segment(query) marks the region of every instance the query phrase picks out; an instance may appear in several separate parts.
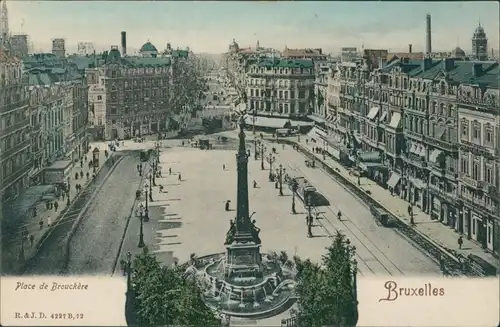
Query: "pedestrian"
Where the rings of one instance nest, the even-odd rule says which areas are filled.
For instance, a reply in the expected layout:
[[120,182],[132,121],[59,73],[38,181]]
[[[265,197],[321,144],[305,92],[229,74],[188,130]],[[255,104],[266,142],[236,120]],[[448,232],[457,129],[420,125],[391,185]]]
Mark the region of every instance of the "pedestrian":
[[225,164],[224,165],[223,163],[222,168],[224,171],[226,167],[225,168]]
[[88,159],[86,154],[84,157],[85,162],[87,162],[87,158]]
[[43,227],[43,223],[44,225],[43,221],[43,217],[39,222],[39,225],[40,231]]
[[463,242],[463,238],[461,234],[458,239],[458,243],[459,249],[462,249]]
[[357,181],[358,186],[362,185],[361,184],[360,180],[360,176],[358,176]]
[[66,192],[67,191],[62,191],[62,195],[61,193],[62,197],[63,202],[65,200]]
[[172,169],[170,167],[169,169],[169,175],[173,174],[172,173]]
[[253,188],[257,188],[257,183],[254,179],[253,182]]
[[58,205],[59,207],[57,200],[56,202],[55,200],[54,205],[55,212],[57,212],[58,208]]
[[179,173],[178,177],[178,181],[181,181],[182,180],[181,173]]
[[83,168],[83,160],[80,160],[80,167]]
[[407,210],[409,215],[411,216],[412,214],[412,208],[411,204],[409,204]]
[[80,178],[83,179],[83,176],[84,174],[82,170],[80,172]]
[[34,241],[34,236],[31,234],[29,235],[30,247],[33,247]]
[[52,221],[51,217],[47,217],[47,227],[50,227],[52,222]]
[[50,210],[50,202],[48,201],[45,202],[46,208],[48,210]]
[[78,193],[79,189],[79,184],[75,184],[75,189]]
[[87,180],[88,180],[90,175],[89,170],[88,172],[87,170],[86,175]]
[[125,276],[126,274],[126,264],[125,260],[121,259],[123,260],[120,260],[120,267],[122,271],[122,275]]
[[75,175],[75,180],[78,180],[78,172],[76,172]]
[[91,159],[88,163],[88,168],[91,169],[92,167],[92,161]]
[[227,200],[225,204],[225,211],[229,211],[230,202],[232,201],[228,200]]

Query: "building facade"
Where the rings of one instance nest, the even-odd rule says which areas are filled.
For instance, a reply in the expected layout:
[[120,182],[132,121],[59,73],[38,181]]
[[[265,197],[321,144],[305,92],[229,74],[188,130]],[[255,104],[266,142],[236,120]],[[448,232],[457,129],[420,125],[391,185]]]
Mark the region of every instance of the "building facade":
[[315,98],[313,110],[313,114],[322,117],[326,118],[328,110],[327,109],[327,98],[328,80],[330,72],[330,68],[327,64],[319,67],[315,72],[314,91],[314,98]]
[[[105,111],[106,117],[104,133],[105,140],[124,139],[166,130],[170,123],[169,105],[172,76],[170,58],[154,57],[121,57],[120,53],[115,46],[106,56],[105,64],[99,70],[87,70],[87,78],[90,84],[95,89],[90,93],[96,99],[89,105],[95,110],[96,106]],[[102,95],[103,90],[94,90],[99,86],[105,89],[105,96]]]
[[259,60],[249,65],[247,75],[247,110],[251,113],[258,115],[263,115],[289,117],[306,117],[312,110],[314,102],[314,81],[315,79],[314,68],[312,60],[305,60],[277,59],[269,58],[267,59]]
[[66,53],[65,44],[65,39],[61,38],[56,38],[52,40],[52,54],[58,57],[65,57]]
[[[498,87],[498,81],[491,80],[489,84],[484,80],[477,83],[461,85],[458,91],[459,157],[458,184],[458,197],[461,203],[460,217],[456,225],[456,229],[476,241],[489,250],[498,253],[499,249],[500,229],[499,230],[500,194],[498,156],[498,131],[499,103],[500,95]],[[487,65],[483,63],[483,69],[488,70]]]
[[10,200],[14,198],[29,186],[28,173],[31,167],[31,163],[29,151],[30,145],[30,138],[29,134],[30,124],[27,96],[23,81],[24,74],[22,61],[4,52],[0,48],[0,122],[1,126],[0,131],[0,194],[2,203],[6,203]]

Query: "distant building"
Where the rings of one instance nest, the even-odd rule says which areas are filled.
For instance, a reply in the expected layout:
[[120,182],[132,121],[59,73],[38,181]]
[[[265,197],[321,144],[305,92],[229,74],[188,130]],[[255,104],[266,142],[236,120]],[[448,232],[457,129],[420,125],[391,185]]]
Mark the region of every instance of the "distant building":
[[158,55],[158,51],[156,47],[151,43],[148,41],[140,48],[139,52],[140,56],[145,57],[151,57],[156,58]]
[[10,48],[11,54],[17,57],[23,57],[28,55],[28,36],[26,35],[12,35],[10,39]]
[[474,60],[485,61],[483,60],[488,60],[488,40],[486,36],[485,32],[482,26],[479,24],[474,33],[472,39],[472,57]]
[[65,48],[65,40],[62,38],[56,38],[52,40],[52,54],[53,54],[58,57],[65,57],[66,53]]
[[355,47],[342,47],[341,50],[341,61],[344,62],[352,62],[359,58],[360,57],[357,51],[357,48]]

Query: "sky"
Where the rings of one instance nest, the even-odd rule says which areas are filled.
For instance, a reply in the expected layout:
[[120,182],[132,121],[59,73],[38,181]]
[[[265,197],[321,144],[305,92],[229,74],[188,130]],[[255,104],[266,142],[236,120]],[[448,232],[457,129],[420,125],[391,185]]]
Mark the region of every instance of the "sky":
[[413,44],[413,52],[424,51],[425,39],[425,17],[428,12],[432,17],[432,51],[450,51],[458,45],[467,52],[471,50],[471,37],[480,21],[489,39],[489,48],[499,49],[499,3],[492,1],[448,2],[412,1],[391,2],[281,1],[277,2],[255,1],[250,2],[174,1],[17,1],[7,0],[11,33],[29,34],[35,51],[51,51],[51,38],[65,38],[68,53],[76,52],[77,42],[92,42],[97,52],[108,49],[113,45],[120,45],[120,31],[127,31],[128,54],[135,52],[148,40],[162,51],[169,41],[174,48],[189,46],[194,52],[213,53],[225,53],[233,39],[242,47],[254,47],[258,39],[261,46],[279,49],[287,48],[323,48],[325,53],[338,53],[341,47],[355,47],[369,49],[387,49],[392,52],[407,51],[409,43]]

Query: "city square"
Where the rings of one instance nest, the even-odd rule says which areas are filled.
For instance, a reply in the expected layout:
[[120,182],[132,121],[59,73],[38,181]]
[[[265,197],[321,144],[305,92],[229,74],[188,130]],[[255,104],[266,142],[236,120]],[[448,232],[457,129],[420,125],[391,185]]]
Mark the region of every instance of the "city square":
[[[368,280],[381,277],[393,280],[422,276],[430,279],[489,278],[498,276],[500,243],[500,98],[497,18],[487,4],[452,5],[446,10],[464,18],[459,27],[445,28],[450,21],[438,10],[416,4],[403,15],[388,3],[362,6],[380,21],[405,18],[388,31],[354,15],[359,27],[351,28],[338,4],[269,4],[270,10],[255,9],[262,22],[240,18],[243,29],[233,28],[224,10],[212,13],[219,18],[207,20],[209,9],[194,2],[185,2],[182,10],[167,2],[138,7],[124,2],[117,10],[119,17],[158,15],[141,25],[158,24],[147,31],[127,18],[102,32],[94,29],[115,19],[97,1],[91,11],[82,3],[25,3],[0,0],[0,208],[2,276],[21,278],[44,276],[89,276],[120,279],[126,284],[124,309],[127,325],[190,325],[355,326],[358,320],[358,278]],[[83,17],[92,16],[92,40],[82,39],[84,31],[47,17],[47,13],[64,12],[81,26]],[[291,7],[290,30],[275,21],[282,9]],[[221,3],[229,11],[251,13],[245,4]],[[477,8],[482,14],[481,21],[463,14]],[[177,30],[195,16],[199,25]],[[318,17],[328,11],[333,17]],[[457,41],[465,33],[466,43]]]

